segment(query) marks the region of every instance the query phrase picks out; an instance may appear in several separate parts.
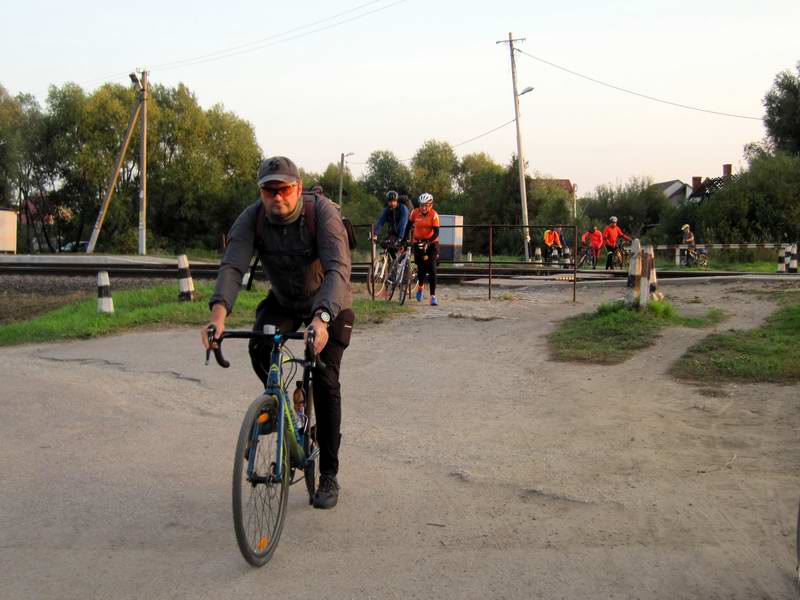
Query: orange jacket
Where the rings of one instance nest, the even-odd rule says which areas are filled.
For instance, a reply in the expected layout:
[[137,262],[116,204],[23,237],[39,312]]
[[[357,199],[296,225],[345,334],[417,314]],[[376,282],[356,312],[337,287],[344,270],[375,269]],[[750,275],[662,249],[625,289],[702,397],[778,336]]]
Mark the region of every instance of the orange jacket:
[[603,233],[598,230],[596,231],[592,230],[584,233],[581,239],[585,243],[589,240],[589,245],[593,248],[601,248],[604,242],[603,239]]
[[605,227],[603,233],[603,237],[606,245],[612,248],[616,246],[618,238],[621,237],[626,240],[632,239],[624,233],[616,224]]

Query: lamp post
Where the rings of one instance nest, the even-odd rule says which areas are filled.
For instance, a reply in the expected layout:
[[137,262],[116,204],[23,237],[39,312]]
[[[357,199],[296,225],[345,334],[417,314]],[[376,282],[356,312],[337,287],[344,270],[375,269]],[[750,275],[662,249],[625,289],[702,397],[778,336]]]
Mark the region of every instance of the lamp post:
[[349,152],[351,153],[341,153],[339,169],[339,182],[338,199],[338,203],[341,210],[342,204],[343,182],[343,175],[345,158],[354,154],[355,153]]
[[530,263],[530,231],[528,227],[527,193],[526,188],[524,158],[522,144],[519,108],[519,97],[533,90],[533,87],[527,87],[521,92],[517,94],[516,73],[512,46],[511,54],[512,64],[512,75],[514,95],[516,132],[517,138],[518,164],[520,185],[521,205],[524,245],[525,261]]

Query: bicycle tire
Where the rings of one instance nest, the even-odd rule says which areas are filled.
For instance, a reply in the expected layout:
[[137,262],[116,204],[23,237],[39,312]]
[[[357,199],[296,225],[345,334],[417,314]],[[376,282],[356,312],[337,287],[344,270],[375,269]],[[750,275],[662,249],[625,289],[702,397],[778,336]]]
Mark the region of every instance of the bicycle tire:
[[[283,474],[282,481],[253,483],[246,478],[250,453],[256,453],[253,459],[256,476],[267,478],[274,473],[277,438],[277,427],[284,424],[277,424],[278,402],[275,396],[262,395],[255,399],[248,409],[243,420],[236,447],[233,476],[232,499],[234,526],[237,542],[242,555],[249,564],[258,567],[265,565],[272,557],[279,541],[285,519],[289,489],[291,482],[288,441],[284,435],[282,448]],[[259,431],[254,449],[250,445],[257,427]],[[259,510],[268,510],[268,514],[257,514]],[[266,521],[273,516],[272,523]],[[273,509],[273,503],[278,505]]]
[[704,267],[702,268],[708,267],[709,262],[708,257],[707,255],[703,254],[698,254],[697,259],[697,266],[700,267]]
[[398,276],[397,259],[394,260],[391,266],[390,273],[391,271],[386,298],[387,301],[391,301],[398,286]]
[[[303,447],[306,456],[310,457],[314,451],[317,445],[316,438],[316,422],[313,401],[313,386],[309,386],[305,403],[306,418],[308,419],[308,424],[307,433],[304,440]],[[308,460],[304,469],[304,477],[309,497],[309,504],[313,504],[313,498],[316,490],[317,472],[318,460]]]

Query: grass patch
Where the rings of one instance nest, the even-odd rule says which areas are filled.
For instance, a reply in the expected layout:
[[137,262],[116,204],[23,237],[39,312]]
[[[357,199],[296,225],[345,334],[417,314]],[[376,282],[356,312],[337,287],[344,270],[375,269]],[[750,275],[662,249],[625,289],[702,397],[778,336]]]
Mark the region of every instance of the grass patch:
[[645,311],[625,308],[623,301],[601,304],[595,312],[575,316],[564,320],[548,337],[551,359],[559,361],[584,362],[600,364],[617,364],[626,360],[637,351],[650,346],[661,329],[670,326],[704,327],[715,324],[724,318],[724,313],[717,309],[710,309],[705,317],[682,317],[668,301],[651,302]]
[[[0,328],[0,346],[94,337],[143,327],[164,326],[201,326],[207,322],[209,314],[207,302],[213,291],[213,284],[200,282],[195,284],[198,299],[193,302],[177,302],[177,286],[169,284],[140,289],[118,291],[113,294],[115,313],[111,315],[97,314],[95,298],[77,301],[27,320],[10,323]],[[358,324],[383,322],[390,314],[412,310],[396,303],[373,301],[363,298],[355,298],[353,308]],[[265,297],[264,289],[248,291],[242,290],[238,297],[234,311],[226,321],[226,327],[252,327],[256,306]]]
[[762,326],[751,330],[735,330],[709,336],[692,347],[672,366],[671,373],[678,378],[700,381],[740,381],[745,382],[800,383],[800,360],[797,356],[798,339],[800,339],[800,293],[781,293],[779,297],[783,307],[771,315]]

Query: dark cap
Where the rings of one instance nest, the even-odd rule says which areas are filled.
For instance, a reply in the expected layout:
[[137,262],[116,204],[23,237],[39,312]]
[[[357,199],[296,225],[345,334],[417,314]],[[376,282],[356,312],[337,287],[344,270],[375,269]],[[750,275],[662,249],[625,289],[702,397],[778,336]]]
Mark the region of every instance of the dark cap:
[[265,159],[261,164],[258,170],[257,179],[259,187],[270,181],[279,181],[287,183],[293,183],[299,181],[300,177],[298,169],[294,162],[288,158],[281,156],[276,156]]

